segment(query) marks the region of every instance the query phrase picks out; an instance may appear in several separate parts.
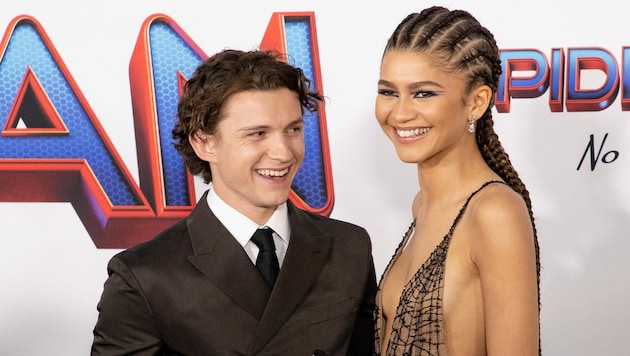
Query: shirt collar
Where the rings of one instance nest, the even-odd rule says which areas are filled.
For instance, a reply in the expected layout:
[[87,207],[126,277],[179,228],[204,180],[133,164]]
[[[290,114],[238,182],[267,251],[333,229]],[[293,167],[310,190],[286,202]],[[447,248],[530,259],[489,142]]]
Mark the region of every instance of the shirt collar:
[[265,226],[271,228],[288,246],[290,234],[290,226],[288,216],[288,208],[286,202],[278,206],[272,215],[264,225],[260,226],[256,223],[229,205],[216,194],[212,188],[208,191],[207,200],[207,204],[218,219],[239,243],[244,247],[258,228]]

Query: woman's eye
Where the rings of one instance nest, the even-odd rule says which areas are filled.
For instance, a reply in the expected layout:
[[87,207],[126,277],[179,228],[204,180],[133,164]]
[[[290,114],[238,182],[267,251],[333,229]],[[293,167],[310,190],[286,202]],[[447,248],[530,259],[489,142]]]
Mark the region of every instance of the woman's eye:
[[396,94],[393,90],[385,89],[380,89],[376,92],[380,95],[389,96],[395,96]]
[[435,92],[427,91],[419,91],[414,94],[414,98],[426,98],[431,97],[436,95],[436,93]]

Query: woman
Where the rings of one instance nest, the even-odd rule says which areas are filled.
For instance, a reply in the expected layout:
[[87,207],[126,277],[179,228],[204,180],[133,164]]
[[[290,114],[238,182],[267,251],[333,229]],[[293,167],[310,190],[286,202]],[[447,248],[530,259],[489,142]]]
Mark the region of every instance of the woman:
[[501,65],[494,36],[466,11],[433,7],[410,15],[402,21],[388,41],[382,59],[375,114],[384,132],[392,140],[401,161],[416,164],[420,188],[412,203],[412,223],[384,273],[377,298],[375,351],[383,355],[539,355],[539,253],[529,193],[512,166],[493,129],[491,108],[501,72]]

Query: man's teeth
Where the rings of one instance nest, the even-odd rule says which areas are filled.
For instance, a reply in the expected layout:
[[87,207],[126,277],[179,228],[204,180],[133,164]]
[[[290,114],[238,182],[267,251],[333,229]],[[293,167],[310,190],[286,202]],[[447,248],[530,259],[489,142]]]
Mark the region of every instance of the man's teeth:
[[397,129],[397,134],[401,137],[411,137],[426,133],[431,129],[427,127],[423,128],[418,128],[411,130],[405,130]]
[[279,171],[275,170],[258,170],[257,173],[264,176],[276,177],[280,177],[286,175],[288,172],[288,168],[286,168],[284,169]]

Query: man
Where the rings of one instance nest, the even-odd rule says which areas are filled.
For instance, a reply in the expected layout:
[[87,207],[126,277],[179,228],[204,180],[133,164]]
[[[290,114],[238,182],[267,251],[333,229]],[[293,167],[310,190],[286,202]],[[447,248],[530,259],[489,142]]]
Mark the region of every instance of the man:
[[[185,86],[178,108],[178,122],[173,132],[177,147],[192,174],[200,175],[212,186],[201,198],[189,216],[149,241],[115,255],[107,266],[109,275],[98,307],[99,317],[94,330],[93,355],[149,354],[220,355],[371,355],[373,331],[372,315],[376,285],[369,236],[363,228],[299,210],[288,200],[291,184],[304,158],[303,110],[315,111],[322,96],[309,90],[309,83],[300,70],[284,62],[279,55],[270,52],[225,50],[215,55],[199,66]],[[271,234],[271,251],[257,245],[252,236],[260,227]],[[270,264],[263,266],[268,255]]]

